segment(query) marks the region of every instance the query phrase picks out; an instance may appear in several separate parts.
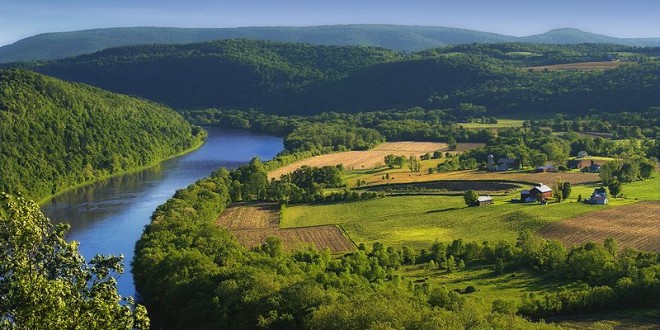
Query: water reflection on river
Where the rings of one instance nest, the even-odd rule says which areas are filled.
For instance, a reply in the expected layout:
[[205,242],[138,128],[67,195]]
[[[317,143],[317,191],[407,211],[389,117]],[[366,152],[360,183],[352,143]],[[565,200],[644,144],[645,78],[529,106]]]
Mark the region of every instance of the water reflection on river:
[[170,198],[177,189],[183,188],[223,166],[233,168],[248,161],[255,156],[265,159],[270,159],[282,149],[282,139],[273,137],[234,131],[223,131],[216,128],[208,128],[209,136],[206,143],[198,150],[178,158],[166,161],[152,168],[108,180],[70,191],[56,197],[42,208],[45,214],[55,222],[65,222],[71,224],[72,229],[66,238],[80,242],[80,251],[87,260],[97,254],[123,254],[125,258],[125,272],[119,279],[119,290],[122,295],[135,295],[130,266],[134,245],[156,207]]

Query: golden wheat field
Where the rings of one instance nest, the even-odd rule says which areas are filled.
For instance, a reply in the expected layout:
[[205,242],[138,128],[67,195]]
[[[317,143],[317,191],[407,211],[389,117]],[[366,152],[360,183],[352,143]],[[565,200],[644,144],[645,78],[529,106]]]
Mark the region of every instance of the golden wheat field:
[[[289,165],[277,169],[269,173],[269,178],[279,178],[281,175],[292,172],[305,165],[310,166],[332,166],[342,164],[347,169],[365,169],[384,166],[384,157],[390,154],[407,156],[414,155],[418,156],[440,150],[447,151],[447,144],[438,142],[423,142],[401,141],[399,142],[385,142],[373,149],[365,151],[355,151],[341,152],[317,156],[301,160]],[[485,145],[481,143],[459,143],[457,146],[457,151],[463,151]]]

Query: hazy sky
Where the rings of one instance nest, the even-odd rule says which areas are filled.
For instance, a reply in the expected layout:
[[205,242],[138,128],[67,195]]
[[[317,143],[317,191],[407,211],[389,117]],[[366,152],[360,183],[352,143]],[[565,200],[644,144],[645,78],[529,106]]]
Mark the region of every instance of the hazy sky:
[[437,0],[324,0],[160,0],[0,0],[0,46],[38,33],[106,27],[129,26],[218,27],[263,26],[301,26],[334,24],[375,23],[458,27],[518,36],[542,33],[554,28],[573,27],[590,32],[620,37],[660,37],[660,0],[543,0],[455,0],[451,1]]

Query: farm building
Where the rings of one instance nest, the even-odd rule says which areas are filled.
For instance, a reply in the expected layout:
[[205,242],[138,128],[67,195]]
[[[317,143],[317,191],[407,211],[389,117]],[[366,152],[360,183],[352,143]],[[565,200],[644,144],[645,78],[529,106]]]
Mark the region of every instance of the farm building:
[[494,162],[494,155],[488,155],[488,169],[492,171],[506,171],[520,168],[520,163],[518,160],[509,158],[502,158],[498,159],[497,163]]
[[591,165],[583,168],[582,169],[583,172],[594,173],[599,173],[600,171],[601,166],[597,164],[596,164],[592,161]]
[[601,188],[594,189],[594,191],[589,199],[585,200],[586,203],[593,204],[597,204],[604,205],[608,204],[608,200],[607,195],[605,188]]
[[540,183],[539,185],[532,188],[528,190],[521,191],[521,201],[526,202],[530,202],[541,201],[552,197],[552,189],[546,185]]
[[587,157],[589,156],[587,152],[585,151],[580,151],[579,153],[578,151],[577,158],[582,158]]
[[584,166],[585,165],[583,160],[576,159],[574,160],[569,160],[567,164],[567,167],[570,169],[582,169]]
[[557,172],[557,168],[555,166],[551,165],[545,165],[543,166],[539,166],[535,168],[535,171],[538,172]]
[[493,204],[493,198],[489,196],[478,196],[477,202],[478,206],[482,206],[491,205]]

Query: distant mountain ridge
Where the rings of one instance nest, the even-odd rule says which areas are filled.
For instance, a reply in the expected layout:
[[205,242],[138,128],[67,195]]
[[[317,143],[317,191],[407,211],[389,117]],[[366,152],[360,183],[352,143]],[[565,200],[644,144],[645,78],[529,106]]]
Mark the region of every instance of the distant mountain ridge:
[[0,47],[0,63],[57,59],[92,53],[109,48],[123,46],[149,44],[182,44],[215,40],[243,38],[285,42],[299,42],[317,45],[355,45],[380,47],[398,51],[411,52],[443,46],[476,43],[520,42],[550,44],[604,43],[646,47],[660,46],[660,38],[618,38],[590,33],[575,29],[559,29],[536,35],[518,37],[465,29],[445,27],[389,25],[357,25],[336,25],[297,27],[250,27],[228,28],[191,28],[145,27],[107,28],[67,32],[45,33],[20,40],[12,44]]

